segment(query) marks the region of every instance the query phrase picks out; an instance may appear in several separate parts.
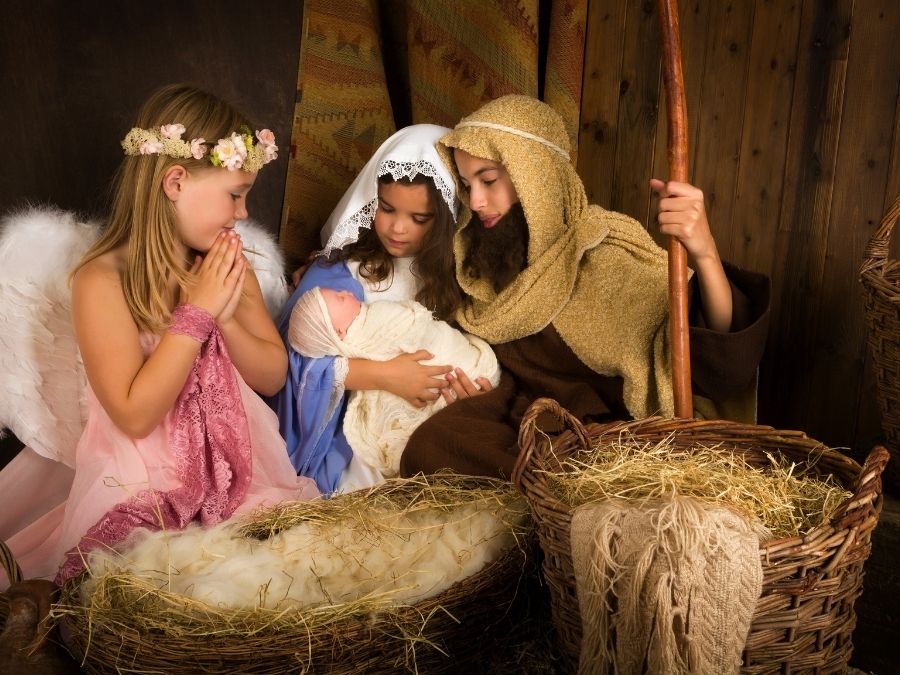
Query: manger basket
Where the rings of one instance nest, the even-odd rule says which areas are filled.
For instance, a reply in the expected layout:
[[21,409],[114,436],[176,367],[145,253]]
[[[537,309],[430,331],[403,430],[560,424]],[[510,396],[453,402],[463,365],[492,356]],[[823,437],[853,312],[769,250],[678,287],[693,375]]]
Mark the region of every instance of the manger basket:
[[877,390],[877,397],[887,447],[894,461],[886,471],[885,482],[890,490],[900,490],[900,261],[888,259],[893,226],[900,216],[900,195],[898,195],[867,243],[860,273],[860,280],[864,288],[866,321],[868,330],[868,344],[871,351]]
[[[22,580],[22,573],[11,552],[5,542],[0,541],[0,563],[6,574],[10,585]],[[0,592],[0,632],[2,632],[4,626],[9,612],[9,603],[6,595]]]
[[[637,440],[656,443],[671,436],[675,448],[722,444],[743,452],[748,461],[766,463],[766,453],[782,453],[788,460],[805,466],[811,452],[818,458],[811,473],[831,475],[854,494],[836,509],[828,524],[817,528],[805,536],[771,541],[759,547],[764,576],[762,589],[745,646],[742,671],[745,675],[766,673],[845,672],[852,650],[851,636],[856,622],[854,603],[862,592],[863,565],[871,550],[870,537],[882,507],[880,476],[889,457],[881,446],[872,451],[862,468],[855,462],[797,431],[779,431],[769,427],[721,421],[652,418],[626,423],[585,426],[553,400],[540,398],[528,409],[519,431],[520,452],[512,479],[532,507],[544,556],[543,572],[551,594],[552,613],[561,652],[569,668],[574,670],[578,662],[582,632],[570,543],[571,509],[549,491],[543,471],[560,472],[562,461],[591,446],[591,441],[609,430],[629,432]],[[549,413],[567,429],[552,438],[538,428],[538,417]]]
[[[524,578],[533,568],[527,546],[534,539],[524,529],[515,544],[477,573],[463,579],[437,595],[413,605],[381,610],[335,612],[324,619],[313,610],[286,610],[265,625],[216,624],[203,616],[167,631],[140,631],[129,618],[132,610],[97,616],[85,608],[78,595],[79,578],[65,584],[56,612],[62,619],[70,650],[88,673],[320,673],[395,673],[407,671],[425,673],[455,672],[482,659],[496,646],[496,635],[504,635],[521,611],[519,605],[524,599]],[[457,476],[451,478],[464,486],[513,491],[511,485],[495,480]],[[422,484],[410,482],[409,490],[422,490]]]

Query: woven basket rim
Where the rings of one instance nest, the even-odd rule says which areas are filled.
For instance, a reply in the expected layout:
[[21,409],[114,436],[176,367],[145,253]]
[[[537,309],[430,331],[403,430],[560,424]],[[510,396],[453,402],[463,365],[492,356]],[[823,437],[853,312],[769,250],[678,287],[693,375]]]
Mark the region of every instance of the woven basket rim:
[[860,282],[866,291],[877,295],[893,305],[900,301],[900,260],[892,260],[862,271],[860,275]]
[[870,237],[865,248],[860,273],[861,278],[869,273],[877,276],[876,270],[880,270],[883,275],[890,270],[894,262],[889,259],[889,250],[894,226],[900,215],[900,194],[898,194],[884,213],[879,225]]
[[[537,443],[534,437],[538,417],[544,413],[551,413],[568,428],[555,436],[557,441],[574,436],[580,448],[588,447],[588,430],[604,429],[603,434],[621,430],[637,428],[635,435],[640,436],[640,431],[658,425],[681,425],[680,434],[695,430],[713,431],[723,428],[736,433],[760,430],[766,432],[758,439],[799,442],[823,448],[823,454],[857,476],[856,485],[846,486],[853,494],[837,506],[831,519],[804,535],[770,540],[760,545],[761,554],[770,549],[781,549],[788,543],[813,539],[832,527],[851,510],[872,501],[873,496],[864,494],[873,481],[879,481],[889,457],[887,450],[880,445],[873,449],[862,466],[856,461],[797,430],[781,430],[765,425],[752,425],[724,420],[703,420],[692,418],[671,419],[660,417],[652,417],[624,422],[584,425],[552,399],[542,398],[535,401],[526,412],[520,428],[519,443],[520,451],[513,473],[513,481],[521,493],[530,500],[528,477],[535,485],[544,483],[532,470],[532,466],[538,459],[534,449]],[[572,513],[574,509],[547,490],[542,496],[546,508],[562,513]],[[880,496],[880,481],[877,490]],[[560,458],[551,451],[554,457]]]
[[[247,635],[239,629],[201,638],[197,636],[143,635],[112,612],[109,621],[88,625],[87,609],[78,602],[76,595],[86,572],[65,583],[58,605],[63,612],[62,619],[79,645],[80,656],[90,660],[88,653],[93,649],[97,659],[110,652],[121,653],[125,659],[132,658],[149,644],[163,638],[168,646],[183,641],[186,650],[205,663],[222,649],[239,641],[250,645],[269,640],[270,650],[262,660],[268,662],[272,657],[297,658],[299,666],[308,653],[313,658],[329,645],[345,648],[349,645],[364,661],[377,651],[387,652],[402,651],[403,642],[396,634],[397,625],[417,627],[425,638],[452,642],[459,639],[451,634],[458,625],[461,631],[479,630],[479,634],[492,626],[499,626],[516,601],[529,564],[533,564],[532,548],[535,544],[529,519],[526,536],[517,536],[511,546],[477,572],[456,582],[440,593],[411,605],[399,605],[392,609],[354,612],[329,625],[309,628],[302,619],[304,610],[299,609],[289,615],[298,617],[295,629],[271,628]],[[459,486],[501,486],[512,489],[508,482],[486,477],[457,476]],[[420,667],[423,660],[426,665],[438,655],[430,650],[425,656],[414,656],[413,661]],[[389,643],[384,641],[392,636],[397,639]],[[318,667],[318,661],[311,661],[309,665]],[[410,491],[419,489],[411,484]]]
[[[802,536],[772,541],[759,547],[764,583],[742,654],[742,675],[782,672],[837,672],[846,668],[852,649],[852,629],[855,624],[854,601],[861,591],[863,565],[870,551],[871,533],[876,526],[883,502],[880,477],[888,460],[887,450],[876,446],[857,475],[846,472],[859,464],[837,452],[818,458],[820,468],[842,474],[842,482],[856,480],[852,497],[840,505],[829,522]],[[746,451],[766,451],[765,438],[771,442],[770,450],[782,450],[795,462],[807,446],[827,447],[802,432],[722,421],[652,418],[632,422],[585,426],[552,399],[538,399],[526,412],[519,433],[520,452],[513,471],[514,482],[531,505],[544,555],[543,574],[550,591],[553,622],[563,661],[574,671],[578,667],[582,646],[582,624],[571,549],[571,521],[574,510],[554,496],[537,468],[539,451],[557,460],[540,467],[553,470],[570,454],[589,446],[588,429],[594,438],[598,431],[640,425],[656,430],[657,440],[679,426],[682,433],[706,431],[705,441],[728,442],[727,438],[711,432],[725,430],[750,434],[755,447],[747,446]],[[535,436],[538,416],[551,412],[566,430],[553,435],[555,452],[551,452],[551,443]]]

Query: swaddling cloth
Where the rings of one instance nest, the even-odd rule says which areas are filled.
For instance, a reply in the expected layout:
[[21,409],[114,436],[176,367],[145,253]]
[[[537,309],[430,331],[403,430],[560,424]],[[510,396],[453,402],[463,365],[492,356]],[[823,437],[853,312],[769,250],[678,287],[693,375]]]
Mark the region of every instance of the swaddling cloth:
[[[484,376],[496,387],[499,382],[500,368],[492,349],[484,340],[454,329],[445,322],[434,319],[430,311],[416,301],[391,302],[381,301],[362,306],[360,313],[350,326],[344,340],[340,339],[331,324],[324,301],[318,289],[314,289],[297,301],[290,322],[289,341],[298,353],[314,358],[330,355],[383,361],[422,349],[429,351],[435,357],[422,364],[446,364],[461,368],[471,380]],[[401,454],[409,437],[416,428],[447,403],[442,397],[422,408],[415,408],[399,397],[386,391],[351,391],[343,425],[344,433],[355,455],[388,477],[398,475]]]

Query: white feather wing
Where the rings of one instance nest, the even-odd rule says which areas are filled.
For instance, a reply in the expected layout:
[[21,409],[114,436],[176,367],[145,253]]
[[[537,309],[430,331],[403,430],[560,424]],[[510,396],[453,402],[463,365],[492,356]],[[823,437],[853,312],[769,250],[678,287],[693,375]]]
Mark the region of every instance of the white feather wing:
[[85,417],[84,386],[85,376],[70,317],[71,299],[68,277],[70,271],[97,236],[99,229],[95,224],[78,223],[72,214],[51,208],[35,208],[10,214],[0,222],[0,427],[9,428],[25,444],[41,455],[73,466],[75,446],[82,431]]
[[274,237],[260,225],[252,220],[248,219],[240,221],[236,224],[236,230],[240,233],[243,246],[247,251],[246,257],[253,267],[261,288],[269,314],[277,321],[283,307],[289,295],[287,283],[284,274],[284,262],[283,255]]
[[[24,443],[40,455],[74,466],[74,451],[86,419],[85,375],[71,320],[71,293],[68,276],[70,272],[99,234],[99,225],[78,222],[72,213],[48,207],[23,210],[7,216],[0,222],[0,429],[8,428]],[[272,235],[252,221],[241,221],[238,225],[245,247],[254,251],[247,256],[257,274],[269,312],[276,318],[288,296],[282,255]]]

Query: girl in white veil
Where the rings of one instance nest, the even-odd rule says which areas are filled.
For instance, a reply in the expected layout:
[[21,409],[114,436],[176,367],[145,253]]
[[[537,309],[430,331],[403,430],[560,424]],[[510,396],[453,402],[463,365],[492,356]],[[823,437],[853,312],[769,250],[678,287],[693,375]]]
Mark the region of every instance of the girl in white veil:
[[451,321],[461,298],[453,261],[452,242],[457,211],[454,179],[434,147],[447,128],[422,123],[401,129],[382,144],[357,177],[330,216],[322,230],[323,250],[309,267],[284,310],[279,327],[289,353],[289,371],[286,386],[273,400],[291,461],[300,474],[313,478],[325,494],[348,485],[358,487],[380,481],[380,475],[354,459],[340,426],[347,399],[346,390],[384,389],[419,407],[439,397],[453,364],[427,366],[418,362],[432,357],[424,351],[403,355],[386,362],[338,357],[306,358],[291,349],[288,339],[289,315],[298,298],[314,287],[351,291],[360,301],[417,300],[440,318]]

